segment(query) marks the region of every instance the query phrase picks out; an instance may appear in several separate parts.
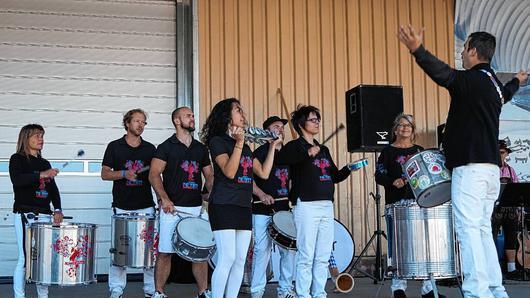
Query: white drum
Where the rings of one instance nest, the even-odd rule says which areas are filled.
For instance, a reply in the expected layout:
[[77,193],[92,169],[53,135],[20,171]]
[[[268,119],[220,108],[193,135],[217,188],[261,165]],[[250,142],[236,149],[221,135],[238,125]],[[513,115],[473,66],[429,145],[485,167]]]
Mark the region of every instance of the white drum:
[[210,223],[206,220],[199,217],[188,217],[180,220],[177,225],[173,235],[172,242],[177,254],[184,259],[193,262],[204,262],[209,260],[216,250],[215,242],[213,233],[211,229]]
[[267,230],[269,236],[274,243],[286,249],[292,250],[296,250],[296,230],[294,222],[294,218],[292,212],[288,211],[277,211],[272,217]]

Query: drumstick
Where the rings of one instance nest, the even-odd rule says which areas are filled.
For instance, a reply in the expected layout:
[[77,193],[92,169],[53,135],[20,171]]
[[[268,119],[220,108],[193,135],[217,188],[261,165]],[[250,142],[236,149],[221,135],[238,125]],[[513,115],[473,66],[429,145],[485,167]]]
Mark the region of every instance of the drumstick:
[[[289,198],[285,197],[286,198],[282,198],[274,199],[275,203],[277,201],[282,201],[289,200]],[[264,203],[260,200],[261,201],[254,201],[253,204],[262,204]]]
[[59,169],[59,171],[61,171],[71,162],[83,156],[84,156],[85,153],[83,149],[79,149],[81,150],[78,150],[77,155],[73,158],[69,160],[62,164],[62,165]]
[[[279,96],[281,101],[282,107],[287,118],[290,115],[282,92],[280,88],[277,89],[277,93]],[[292,139],[295,139],[297,135],[293,126],[291,125],[289,125],[290,130]]]
[[149,170],[150,168],[149,164],[148,166],[146,166],[137,171],[136,174],[139,174]]
[[326,143],[333,137],[337,134],[338,134],[339,131],[345,128],[344,124],[341,123],[338,127],[339,128],[337,128],[320,144],[323,145]]

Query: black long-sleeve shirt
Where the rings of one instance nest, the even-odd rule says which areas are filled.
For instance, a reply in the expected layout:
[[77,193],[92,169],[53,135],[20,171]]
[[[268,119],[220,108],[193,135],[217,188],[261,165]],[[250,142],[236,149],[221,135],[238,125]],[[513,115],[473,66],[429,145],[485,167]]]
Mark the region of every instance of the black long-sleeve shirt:
[[423,150],[422,146],[414,145],[408,148],[398,148],[391,145],[384,148],[378,158],[375,175],[376,183],[384,186],[385,192],[385,204],[391,204],[404,199],[414,199],[412,192],[408,183],[402,188],[398,188],[393,185],[394,181],[399,178],[404,178],[402,166],[411,156]]
[[[293,140],[288,143],[281,149],[276,158],[276,163],[284,165],[289,165],[292,181],[291,190],[289,193],[289,199],[294,205],[299,197],[301,201],[333,200],[334,190],[334,183],[338,183],[346,179],[349,175],[351,171],[346,166],[339,170],[333,161],[328,148],[319,144],[315,139],[313,145],[307,142],[304,138],[300,138]],[[314,157],[309,157],[308,150],[314,145],[320,146],[320,152]]]
[[9,164],[9,168],[10,178],[13,184],[14,198],[13,212],[35,212],[51,214],[50,201],[53,205],[54,209],[61,209],[61,202],[59,192],[54,179],[46,178],[40,178],[40,172],[45,171],[51,168],[50,163],[45,159],[41,157],[35,157],[29,154],[29,157],[16,153],[11,156]]
[[500,88],[505,102],[510,100],[519,87],[519,80],[515,78],[503,86],[488,63],[479,64],[468,70],[456,70],[438,59],[421,45],[413,54],[418,65],[426,72],[429,77],[439,85],[448,89],[451,97],[451,101],[443,139],[443,146],[446,157],[446,166],[450,169],[470,163],[483,163],[500,164],[500,158],[498,145],[499,127],[499,120],[502,104],[500,96],[490,78],[482,69],[490,73]]

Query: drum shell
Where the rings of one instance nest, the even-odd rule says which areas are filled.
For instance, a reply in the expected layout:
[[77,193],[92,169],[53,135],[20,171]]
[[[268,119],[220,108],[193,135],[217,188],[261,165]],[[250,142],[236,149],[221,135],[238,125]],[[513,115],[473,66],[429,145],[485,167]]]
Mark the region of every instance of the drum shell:
[[58,285],[63,286],[86,285],[96,282],[95,272],[96,268],[95,260],[96,250],[95,240],[96,238],[96,225],[92,224],[76,223],[64,223],[55,226],[50,223],[37,222],[30,225],[28,234],[26,247],[29,248],[26,263],[28,267],[26,279],[30,282],[45,285]]
[[112,246],[110,250],[111,256],[111,261],[113,265],[117,266],[133,268],[153,268],[155,264],[157,250],[155,246],[158,236],[156,222],[156,216],[151,214],[127,213],[123,214],[117,214],[112,216],[112,226],[111,231]]
[[[182,222],[192,220],[204,222],[208,223],[208,230],[209,228],[209,224],[207,220],[201,218],[195,217],[188,217],[180,220],[173,234],[172,238],[172,242],[177,254],[182,258],[188,261],[193,262],[205,262],[209,260],[215,252],[216,248],[215,243],[210,246],[201,246],[190,242],[183,238],[179,233],[179,226]],[[211,233],[211,239],[213,239],[213,233],[210,229],[208,233]]]
[[450,172],[445,166],[445,157],[442,152],[436,149],[429,149],[415,154],[408,159],[402,166],[403,172],[406,177],[412,191],[419,205],[423,207],[432,207],[440,205],[450,200],[451,188],[451,176]]
[[435,279],[457,277],[456,261],[455,236],[453,226],[452,205],[448,203],[432,208],[421,208],[415,202],[408,205],[402,205],[398,204],[393,205],[390,213],[393,218],[394,224],[393,250],[394,254],[392,259],[394,264],[392,264],[396,269],[396,274],[399,278],[408,279],[429,279],[432,274]]

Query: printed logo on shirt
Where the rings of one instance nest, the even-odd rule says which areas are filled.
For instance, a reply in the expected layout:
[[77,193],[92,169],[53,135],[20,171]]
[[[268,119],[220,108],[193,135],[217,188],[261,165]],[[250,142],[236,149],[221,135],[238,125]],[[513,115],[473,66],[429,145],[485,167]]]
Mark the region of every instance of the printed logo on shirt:
[[252,179],[253,178],[249,177],[248,178],[249,170],[252,170],[253,164],[251,157],[247,156],[242,156],[240,160],[240,165],[243,169],[243,173],[241,174],[244,175],[237,178],[237,182],[241,184],[248,184],[252,183]]
[[199,189],[199,184],[194,181],[195,175],[195,174],[199,173],[199,163],[196,161],[189,161],[187,160],[182,162],[181,167],[187,174],[187,181],[183,182],[182,186],[184,190],[185,189],[195,190]]
[[285,168],[281,169],[277,168],[275,172],[275,176],[280,180],[280,187],[277,191],[277,194],[280,196],[284,196],[288,195],[287,183],[288,177],[289,179],[288,169]]
[[315,159],[313,163],[313,164],[321,170],[322,175],[319,176],[319,180],[322,181],[331,181],[331,176],[328,174],[326,169],[330,166],[330,161],[324,158],[320,159]]
[[[144,168],[144,165],[142,160],[137,160],[131,161],[133,160],[127,160],[125,164],[125,168],[130,171],[137,172],[143,168]],[[126,186],[141,186],[143,185],[143,181],[139,179],[131,181],[132,180],[126,180]]]
[[43,199],[47,198],[48,197],[48,193],[45,188],[46,186],[45,184],[51,181],[50,180],[49,178],[40,178],[39,181],[39,187],[37,191],[36,192],[36,198]]

